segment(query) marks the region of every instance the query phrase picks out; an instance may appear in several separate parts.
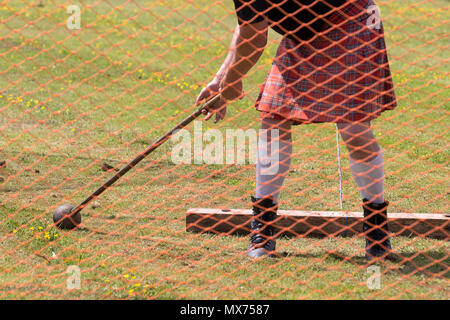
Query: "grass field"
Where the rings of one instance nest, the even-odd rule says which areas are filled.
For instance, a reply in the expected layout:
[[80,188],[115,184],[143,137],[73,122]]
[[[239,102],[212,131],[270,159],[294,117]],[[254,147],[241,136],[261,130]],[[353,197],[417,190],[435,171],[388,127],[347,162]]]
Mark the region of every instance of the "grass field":
[[[449,241],[409,237],[393,237],[392,244],[401,261],[381,263],[381,289],[372,291],[366,284],[369,275],[364,257],[362,238],[283,238],[278,241],[278,250],[284,257],[253,261],[245,256],[247,237],[202,235],[185,232],[184,216],[187,208],[200,207],[248,208],[254,187],[254,165],[174,165],[170,159],[171,143],[164,145],[83,211],[83,227],[73,232],[61,231],[52,226],[51,211],[67,201],[76,205],[112,175],[99,169],[104,161],[117,167],[136,155],[168,129],[192,112],[196,95],[217,70],[226,54],[235,20],[231,12],[232,2],[166,0],[162,1],[82,1],[81,30],[70,30],[66,27],[68,3],[63,1],[0,1],[0,161],[6,160],[6,167],[0,169],[0,299],[103,298],[170,299],[321,299],[450,298]],[[390,212],[449,212],[449,154],[448,1],[380,1],[399,106],[373,123],[376,136],[383,148],[386,161],[386,197],[391,203]],[[281,209],[312,210],[339,210],[339,189],[334,124],[295,127],[295,158],[281,198]],[[203,129],[258,128],[258,115],[253,104],[277,47],[278,35],[270,33],[271,44],[244,84],[247,97],[230,107],[226,121],[217,124],[203,123]],[[341,143],[344,210],[360,211],[359,195],[348,168],[347,152]],[[81,271],[81,289],[67,290],[68,266],[77,265]]]

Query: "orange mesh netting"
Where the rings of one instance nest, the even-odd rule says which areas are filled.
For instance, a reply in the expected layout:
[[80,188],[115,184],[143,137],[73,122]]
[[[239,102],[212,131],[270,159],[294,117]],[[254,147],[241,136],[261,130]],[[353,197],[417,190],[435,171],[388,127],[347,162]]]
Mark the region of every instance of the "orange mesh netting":
[[[343,1],[324,13],[316,13],[319,1],[277,1],[253,15],[263,1],[242,1],[239,26],[234,1],[135,0],[81,1],[33,0],[0,1],[0,298],[5,299],[125,299],[129,298],[158,299],[449,299],[449,143],[448,4],[447,0]],[[123,176],[118,171],[198,109],[195,102],[204,87],[221,90],[222,97],[238,95],[242,77],[243,98],[228,101],[226,117],[216,123],[197,112],[183,127]],[[116,174],[122,176],[113,186],[81,207],[82,224],[71,230],[56,227],[51,214],[62,204],[77,206]],[[274,230],[263,235],[264,241],[277,239],[272,258],[256,259],[248,257],[249,233],[261,236],[262,230]],[[266,209],[253,218],[251,196],[279,196],[277,216],[269,220]],[[374,245],[386,250],[388,235],[393,252],[380,259],[366,260],[365,239],[382,235]],[[261,147],[269,146],[266,156],[278,167],[274,173],[255,172]],[[363,211],[363,194],[368,205],[386,199],[389,232],[385,232],[386,215],[381,208]],[[296,20],[306,9],[313,17],[300,22],[301,28],[290,29],[286,19]],[[235,53],[226,68],[220,69],[230,52]],[[276,11],[281,20],[267,18]],[[252,230],[252,219],[262,225]],[[288,6],[300,2],[300,11]]]

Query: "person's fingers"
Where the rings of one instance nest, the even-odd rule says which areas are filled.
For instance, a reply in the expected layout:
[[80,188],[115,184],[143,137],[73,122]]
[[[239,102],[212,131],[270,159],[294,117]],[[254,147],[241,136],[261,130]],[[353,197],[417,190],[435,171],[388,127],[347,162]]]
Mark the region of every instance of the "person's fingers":
[[206,88],[202,89],[202,90],[197,98],[196,102],[196,106],[197,106],[210,95],[209,90],[206,89],[208,88]]
[[204,117],[204,121],[207,121],[212,117],[213,113],[212,112],[208,112],[205,118]]
[[202,89],[196,101],[196,105],[198,105],[205,100],[207,100],[214,95],[215,95],[218,93],[219,89],[219,85],[216,83],[209,83],[207,86]]
[[218,123],[221,119],[222,121],[222,118],[219,113],[216,113],[216,117],[215,118],[214,123]]
[[220,100],[218,110],[216,111],[216,115],[214,123],[220,122],[219,121],[224,119],[226,114],[226,103],[221,101]]
[[209,108],[205,108],[203,112],[205,115],[205,111],[207,113],[206,118],[205,116],[204,120],[207,121],[215,114],[217,114],[217,113],[223,105],[224,104],[223,102],[219,100],[219,101],[214,103],[213,105],[209,106]]
[[203,101],[207,99],[213,94],[213,90],[211,88],[207,87],[206,87],[202,89],[196,101],[196,105],[198,105]]
[[215,120],[214,122],[216,123],[224,119],[225,117],[226,111],[220,111],[222,112],[218,112],[217,111]]
[[211,105],[211,107],[207,109],[205,107],[204,111],[204,115],[206,111],[206,118],[205,116],[204,120],[207,121],[213,116],[215,112],[214,113],[214,109]]

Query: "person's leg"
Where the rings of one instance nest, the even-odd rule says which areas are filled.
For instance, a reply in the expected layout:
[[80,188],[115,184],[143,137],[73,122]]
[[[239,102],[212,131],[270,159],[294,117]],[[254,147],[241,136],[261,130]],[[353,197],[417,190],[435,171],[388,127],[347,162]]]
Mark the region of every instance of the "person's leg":
[[256,169],[256,198],[266,198],[271,197],[276,204],[285,178],[288,174],[291,162],[292,151],[291,122],[286,120],[268,119],[263,119],[261,123],[261,128],[259,136],[257,164]]
[[365,123],[343,124],[338,124],[338,128],[350,154],[350,166],[352,174],[357,184],[363,199],[364,220],[363,229],[366,239],[366,258],[371,259],[375,257],[385,257],[391,250],[391,246],[388,233],[387,214],[387,207],[389,203],[384,199],[384,160],[382,151],[375,138],[370,127],[370,123]]
[[341,135],[348,148],[350,156],[350,169],[363,199],[367,200],[374,203],[384,203],[384,160],[382,151],[375,138],[368,122],[363,123],[347,124],[338,124],[338,128]]
[[262,121],[258,145],[258,152],[256,176],[256,197],[252,197],[253,207],[253,219],[251,223],[251,227],[252,233],[250,237],[250,244],[248,252],[248,256],[254,258],[274,253],[276,244],[274,230],[272,224],[276,217],[278,198],[285,178],[289,171],[291,160],[292,149],[291,128],[291,123],[285,120],[263,119]]

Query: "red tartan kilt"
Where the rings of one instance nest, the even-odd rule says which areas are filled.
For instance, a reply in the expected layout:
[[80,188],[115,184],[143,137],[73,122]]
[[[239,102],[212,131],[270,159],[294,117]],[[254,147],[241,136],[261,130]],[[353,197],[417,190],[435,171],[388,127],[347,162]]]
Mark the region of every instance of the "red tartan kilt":
[[383,30],[381,22],[378,29],[367,26],[367,21],[370,15],[365,8],[374,4],[372,0],[357,1],[364,4],[363,9],[351,5],[341,10],[352,17],[343,20],[342,16],[335,15],[329,19],[334,26],[310,41],[301,43],[286,37],[282,39],[270,71],[262,88],[255,106],[263,118],[272,118],[291,119],[294,123],[341,122],[361,122],[373,120],[386,110],[393,110],[396,106],[396,102],[386,49]]

